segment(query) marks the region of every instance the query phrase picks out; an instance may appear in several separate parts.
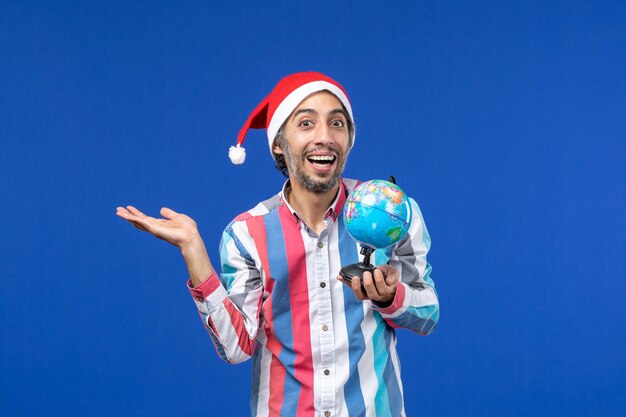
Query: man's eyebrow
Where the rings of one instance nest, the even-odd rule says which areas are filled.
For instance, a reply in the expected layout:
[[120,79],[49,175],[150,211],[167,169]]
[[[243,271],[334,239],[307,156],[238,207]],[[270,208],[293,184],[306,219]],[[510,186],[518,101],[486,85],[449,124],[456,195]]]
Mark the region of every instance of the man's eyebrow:
[[[300,109],[295,112],[292,117],[294,118],[303,113],[309,113],[317,115],[318,113],[316,110],[307,108],[303,108],[305,109]],[[341,114],[345,117],[348,118],[347,112],[343,109],[339,108],[335,109],[334,109],[329,112],[330,115]]]
[[313,109],[303,108],[305,109],[300,109],[295,112],[292,117],[294,118],[300,114],[305,113],[309,113],[318,114],[316,113],[318,112]]
[[339,108],[332,110],[332,111],[328,113],[332,115],[337,114],[341,114],[346,118],[348,118],[348,114],[347,113],[344,109],[340,108]]

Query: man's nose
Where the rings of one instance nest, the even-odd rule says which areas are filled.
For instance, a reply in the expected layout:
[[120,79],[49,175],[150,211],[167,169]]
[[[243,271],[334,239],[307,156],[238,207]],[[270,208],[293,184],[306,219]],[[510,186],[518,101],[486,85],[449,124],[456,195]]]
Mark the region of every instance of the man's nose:
[[329,126],[325,124],[321,124],[319,128],[318,134],[316,138],[318,143],[322,144],[327,145],[333,142],[332,132]]

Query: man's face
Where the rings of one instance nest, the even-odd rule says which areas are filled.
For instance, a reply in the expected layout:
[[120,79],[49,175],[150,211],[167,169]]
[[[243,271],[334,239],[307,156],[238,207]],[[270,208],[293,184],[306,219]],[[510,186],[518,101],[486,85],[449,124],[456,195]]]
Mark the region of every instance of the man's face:
[[323,91],[312,94],[304,99],[285,122],[284,135],[285,139],[282,144],[278,143],[274,144],[274,152],[284,155],[291,181],[296,181],[310,191],[321,193],[329,191],[334,188],[343,171],[349,151],[350,134],[348,127],[348,117],[340,101],[331,93]]

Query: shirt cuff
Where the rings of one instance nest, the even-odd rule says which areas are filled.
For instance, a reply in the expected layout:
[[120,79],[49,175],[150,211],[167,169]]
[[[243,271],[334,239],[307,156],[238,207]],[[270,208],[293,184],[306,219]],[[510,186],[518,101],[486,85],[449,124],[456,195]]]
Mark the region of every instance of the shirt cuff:
[[219,278],[215,270],[214,269],[209,278],[197,286],[192,288],[191,280],[188,279],[187,286],[191,295],[196,301],[203,302],[221,285]]
[[403,306],[406,294],[406,284],[400,281],[396,288],[396,292],[394,298],[389,306],[383,307],[379,307],[374,303],[375,310],[382,314],[391,315],[397,312]]

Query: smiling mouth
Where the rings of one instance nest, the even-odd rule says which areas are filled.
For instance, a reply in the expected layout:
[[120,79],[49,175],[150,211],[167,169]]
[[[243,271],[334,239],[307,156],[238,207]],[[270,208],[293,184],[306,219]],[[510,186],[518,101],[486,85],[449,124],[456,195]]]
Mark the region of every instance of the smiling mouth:
[[332,155],[319,155],[315,156],[308,156],[307,159],[311,164],[316,165],[322,167],[326,167],[330,166],[335,162],[336,158],[336,156]]

